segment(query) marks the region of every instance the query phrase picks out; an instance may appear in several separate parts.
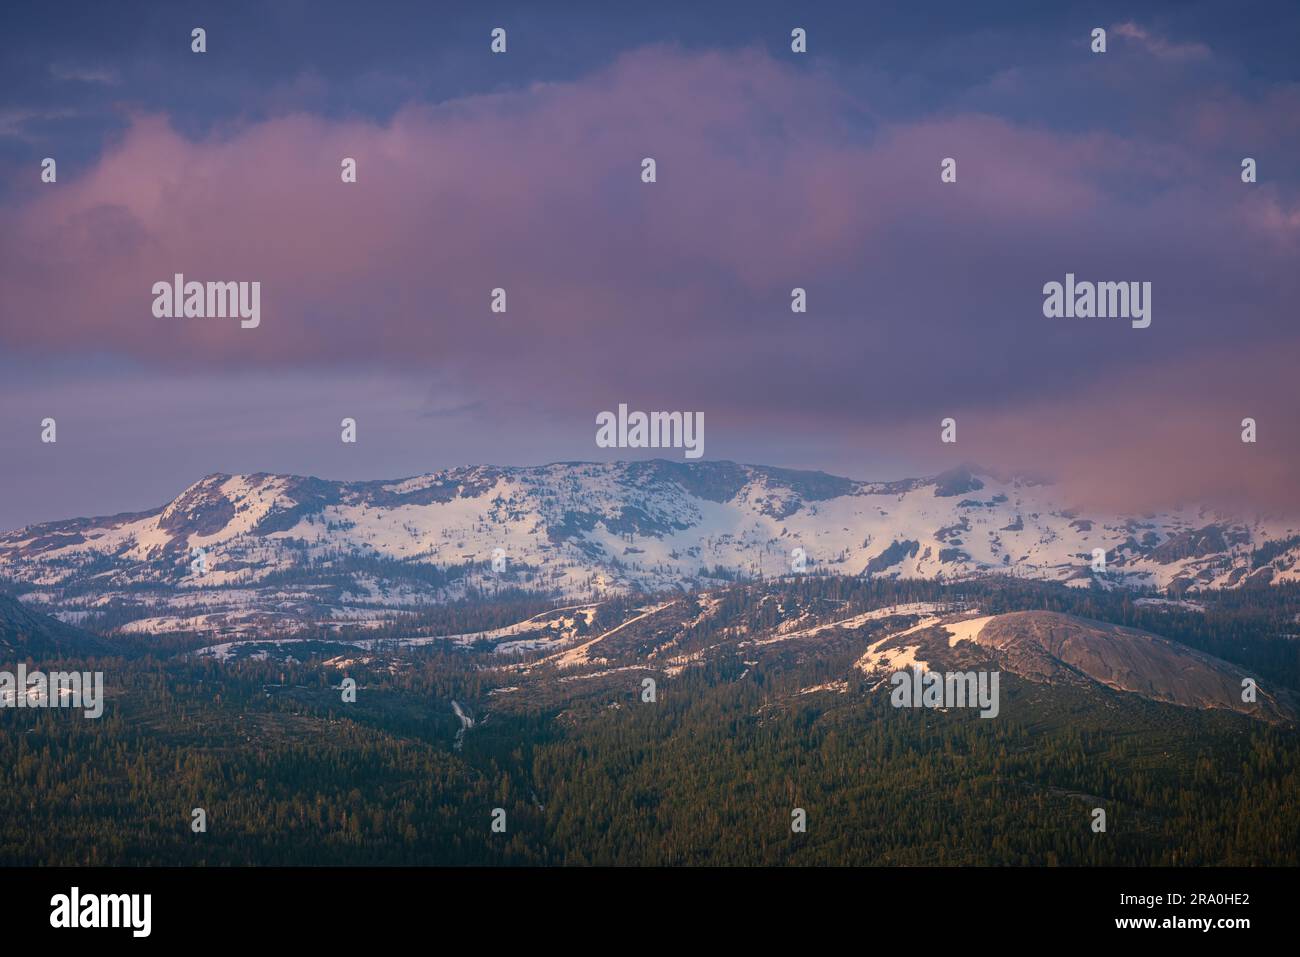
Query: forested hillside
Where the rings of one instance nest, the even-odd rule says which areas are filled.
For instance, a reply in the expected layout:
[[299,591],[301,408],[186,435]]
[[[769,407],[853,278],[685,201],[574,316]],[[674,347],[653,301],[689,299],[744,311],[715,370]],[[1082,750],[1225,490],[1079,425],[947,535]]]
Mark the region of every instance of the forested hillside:
[[[640,671],[555,676],[512,690],[510,665],[450,643],[330,657],[217,660],[179,653],[78,663],[105,671],[108,699],[103,718],[91,722],[70,711],[8,711],[0,740],[0,861],[10,864],[399,864],[1300,864],[1300,746],[1293,725],[1275,726],[1230,713],[1174,707],[1104,690],[1035,684],[1004,675],[1002,714],[990,722],[969,711],[900,711],[862,674],[830,687],[828,679],[850,673],[857,650],[850,638],[828,636],[819,655],[737,649],[658,681],[656,701],[644,701]],[[959,598],[991,609],[1048,608],[1151,628],[1276,676],[1295,676],[1294,641],[1269,630],[1293,612],[1294,595],[1278,592],[1274,608],[1142,606],[1120,597],[1004,583],[962,588]],[[855,607],[941,596],[942,586],[811,580],[777,589],[788,606],[798,592]],[[723,593],[729,623],[772,615],[771,588],[740,586]],[[344,703],[337,685],[344,674],[358,681],[357,702]],[[453,700],[474,718],[459,747]],[[207,832],[191,831],[192,809],[207,810]],[[1108,814],[1104,834],[1089,828],[1096,807]],[[505,834],[490,830],[495,807],[505,810]],[[806,832],[790,829],[795,808],[806,812]],[[602,612],[613,622],[629,612],[622,605]]]

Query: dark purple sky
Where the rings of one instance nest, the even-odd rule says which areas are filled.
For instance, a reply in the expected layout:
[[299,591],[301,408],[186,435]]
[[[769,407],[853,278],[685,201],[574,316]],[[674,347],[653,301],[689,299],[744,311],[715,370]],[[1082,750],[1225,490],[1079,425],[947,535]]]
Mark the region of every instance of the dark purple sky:
[[[491,14],[423,4],[232,6],[216,17],[204,6],[88,6],[80,18],[18,3],[5,9],[0,47],[0,526],[155,506],[209,471],[288,471],[340,478],[394,477],[465,463],[520,464],[627,456],[595,447],[595,413],[618,407],[703,411],[706,455],[878,479],[932,471],[960,461],[1055,473],[1082,502],[1131,507],[1186,501],[1291,509],[1300,448],[1295,367],[1300,276],[1300,13],[1294,5],[1178,5],[1144,16],[1123,5],[1010,4],[998,12],[932,3],[923,15],[756,5],[664,5],[626,17],[594,5],[502,6]],[[262,324],[153,318],[151,286],[178,271],[193,279],[261,281]],[[1044,318],[1041,286],[1070,272],[1082,279],[1152,282],[1152,324]],[[359,420],[358,445],[339,443],[341,417]],[[189,52],[190,27],[208,28],[208,54]],[[489,30],[509,30],[509,53],[488,53]],[[958,420],[958,444],[939,444],[939,419]],[[789,52],[793,26],[809,29],[809,54]],[[58,419],[58,445],[40,444],[40,419]],[[1108,28],[1108,53],[1088,51],[1091,27]],[[790,313],[791,287],[808,289],[808,314]],[[1259,420],[1257,445],[1238,441],[1244,416]],[[342,157],[358,159],[359,183],[340,183]],[[508,313],[489,312],[490,289],[507,288]],[[59,160],[57,184],[39,182],[44,156]],[[656,157],[658,183],[639,181],[643,156]],[[1259,183],[1240,182],[1244,156],[1258,160]],[[940,183],[942,158],[957,158],[958,182]]]

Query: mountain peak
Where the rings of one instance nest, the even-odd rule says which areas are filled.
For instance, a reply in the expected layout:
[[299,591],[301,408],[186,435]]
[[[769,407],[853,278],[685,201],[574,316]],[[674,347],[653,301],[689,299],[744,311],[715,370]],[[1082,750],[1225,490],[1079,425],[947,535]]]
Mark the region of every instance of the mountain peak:
[[[1080,511],[1055,499],[1053,487],[1000,478],[967,462],[926,479],[865,483],[820,472],[720,461],[651,459],[611,463],[560,463],[531,467],[475,466],[437,471],[405,479],[344,482],[275,473],[209,474],[158,510],[103,519],[73,519],[0,534],[0,576],[62,596],[64,607],[90,612],[104,598],[141,612],[158,630],[278,627],[296,629],[357,619],[388,620],[406,610],[507,587],[565,599],[702,587],[718,581],[809,574],[952,580],[996,573],[1042,579],[1084,588],[1155,587],[1178,593],[1300,580],[1300,522],[1212,519],[1194,509],[1139,517]],[[196,627],[192,610],[198,594],[206,604],[219,608]]]

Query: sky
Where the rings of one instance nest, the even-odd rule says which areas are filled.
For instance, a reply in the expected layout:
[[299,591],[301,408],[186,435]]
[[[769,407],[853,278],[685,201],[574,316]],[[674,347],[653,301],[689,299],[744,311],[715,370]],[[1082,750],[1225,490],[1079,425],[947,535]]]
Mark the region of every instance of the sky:
[[[706,457],[880,479],[932,473],[961,462],[1055,477],[1079,505],[1139,511],[1183,502],[1263,513],[1296,512],[1300,267],[1300,7],[1292,3],[651,3],[80,3],[59,6],[8,0],[0,19],[0,527],[157,507],[209,472],[289,472],[338,479],[394,478],[466,464],[522,465],[668,454],[596,447],[596,414],[618,408],[703,412]],[[178,273],[193,280],[261,282],[261,323],[154,317],[152,285]],[[1043,316],[1043,285],[1077,279],[1151,283],[1151,324]],[[507,30],[507,53],[490,52],[492,28]],[[357,443],[340,442],[342,418],[357,420]],[[807,289],[807,313],[791,312],[792,288]],[[192,28],[206,29],[207,53],[191,52]],[[357,160],[357,182],[341,182],[342,158]],[[940,442],[942,419],[957,421],[957,442]],[[790,50],[793,28],[807,30],[807,53]],[[57,420],[57,443],[40,441],[44,418]],[[1244,417],[1257,420],[1257,442],[1240,441]],[[1107,30],[1107,52],[1091,52],[1093,28]],[[1242,183],[1242,158],[1256,160],[1257,182]],[[941,182],[941,160],[956,159],[956,182]],[[57,181],[41,182],[43,158],[56,159]],[[656,160],[656,182],[641,182],[643,157]],[[489,308],[496,287],[508,292],[505,314]]]

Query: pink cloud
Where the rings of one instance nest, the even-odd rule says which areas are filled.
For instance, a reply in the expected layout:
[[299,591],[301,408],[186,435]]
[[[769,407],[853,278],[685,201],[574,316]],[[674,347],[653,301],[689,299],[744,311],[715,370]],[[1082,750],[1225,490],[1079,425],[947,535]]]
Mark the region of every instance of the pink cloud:
[[[828,73],[799,71],[758,52],[696,54],[656,47],[627,55],[594,76],[436,106],[412,104],[384,124],[292,114],[190,141],[163,116],[139,114],[89,171],[69,171],[6,214],[0,241],[0,343],[31,356],[113,353],[169,370],[209,372],[386,368],[454,380],[466,401],[529,406],[581,420],[617,401],[703,409],[737,433],[769,430],[848,435],[925,455],[938,418],[952,413],[974,423],[991,459],[1013,460],[1027,451],[1081,474],[1101,473],[1110,447],[1138,490],[1146,459],[1191,464],[1178,450],[1229,430],[1205,408],[1223,390],[1220,418],[1286,399],[1253,375],[1198,378],[1239,336],[1269,357],[1295,349],[1293,256],[1299,228],[1294,199],[1277,187],[1244,194],[1210,157],[1179,144],[1097,132],[1067,134],[973,113],[886,124]],[[1050,325],[1039,313],[1041,283],[1089,267],[1116,279],[1156,279],[1160,314],[1148,336],[1117,328]],[[262,326],[242,331],[235,321],[154,319],[150,287],[178,272],[197,280],[262,281]],[[1260,492],[1276,498],[1292,459],[1272,447],[1259,456]],[[1134,409],[1163,410],[1129,440],[1105,439]],[[793,285],[809,289],[810,314],[792,316],[788,298]],[[506,316],[489,312],[489,291],[501,285],[510,297]],[[940,183],[939,161],[958,159],[958,185]],[[359,183],[340,183],[342,157],[358,159]],[[640,183],[641,157],[657,159],[659,182]],[[1078,484],[1102,494],[1101,479]]]
[[[993,224],[1046,229],[1102,200],[1093,177],[1134,161],[1136,151],[1104,136],[1061,138],[977,115],[878,129],[872,140],[842,126],[841,114],[856,103],[824,75],[797,73],[759,53],[691,55],[655,48],[625,57],[599,77],[433,107],[413,105],[382,125],[293,114],[195,142],[182,137],[161,116],[138,116],[93,169],[35,193],[4,233],[5,339],[14,346],[123,352],[165,362],[303,363],[366,359],[428,362],[475,354],[533,354],[542,343],[636,321],[698,331],[701,317],[734,311],[745,300],[788,295],[789,285],[847,269],[891,243],[891,233],[911,217],[933,215],[965,231]],[[229,324],[154,320],[149,287],[177,272],[195,279],[255,279],[263,282],[263,326],[243,334]],[[506,342],[487,310],[489,289],[507,287],[518,317]],[[938,160],[959,153],[963,177],[980,187],[940,194]],[[659,162],[659,183],[639,183],[639,163],[648,154]],[[341,184],[338,163],[346,155],[359,162],[359,183]]]

